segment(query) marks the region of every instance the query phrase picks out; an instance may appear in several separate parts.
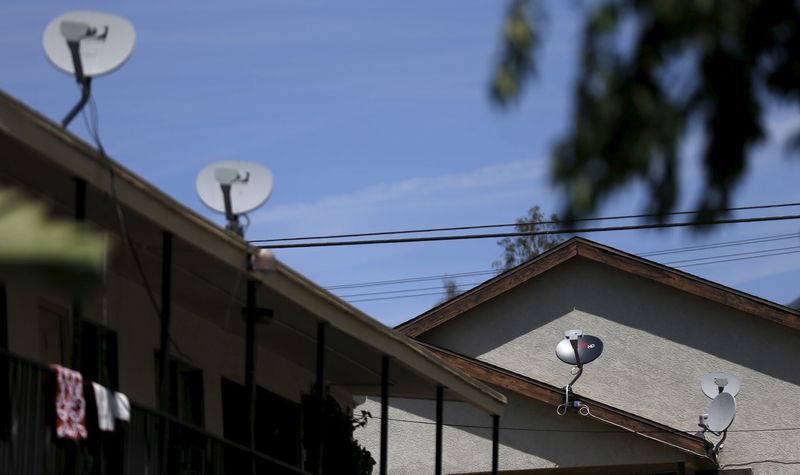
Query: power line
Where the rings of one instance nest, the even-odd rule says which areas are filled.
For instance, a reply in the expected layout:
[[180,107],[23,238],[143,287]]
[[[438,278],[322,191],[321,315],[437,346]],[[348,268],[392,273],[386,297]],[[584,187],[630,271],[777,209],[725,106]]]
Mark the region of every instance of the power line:
[[409,243],[424,242],[462,240],[481,239],[546,235],[572,234],[602,232],[622,231],[687,227],[694,227],[725,224],[736,224],[792,220],[800,219],[800,215],[784,215],[731,219],[727,219],[699,222],[654,223],[637,225],[547,230],[524,232],[476,234],[386,239],[376,240],[330,241],[307,243],[285,244],[276,244],[257,246],[263,249],[278,249],[324,247],[387,244]]
[[[777,254],[764,254],[778,251],[793,250],[800,250],[800,246],[792,246],[783,248],[767,249],[756,251],[723,255],[701,257],[676,261],[666,262],[661,264],[668,265],[683,263],[692,263],[700,261],[702,264],[706,264],[720,262],[725,262],[728,260],[716,261],[718,259],[751,255],[755,257],[767,257],[777,255],[791,254],[793,252],[777,252]],[[368,296],[414,292],[418,292],[430,290],[442,289],[441,285],[434,287],[426,287],[386,291],[370,292],[354,294],[338,295],[339,298],[344,298]],[[457,288],[471,287],[482,284],[484,282],[477,282],[466,284],[456,284]],[[712,262],[701,262],[703,261],[714,261]]]
[[[672,431],[665,429],[660,429],[629,431],[618,429],[592,430],[584,429],[563,429],[543,428],[521,427],[500,427],[501,430],[514,431],[555,433],[627,433],[631,432],[640,433],[669,433],[680,432],[688,434],[694,434],[698,432],[698,429]],[[776,428],[738,429],[728,429],[727,432],[731,433],[776,432],[800,431],[800,427],[780,427]],[[388,421],[393,422],[409,423],[423,425],[436,425],[436,422],[425,420],[416,420],[393,418],[389,418]],[[450,427],[454,427],[472,429],[492,429],[492,426],[476,424],[442,424]],[[374,416],[373,419],[380,420],[380,416]],[[749,462],[752,463],[762,463],[760,462]]]
[[[699,258],[691,261],[706,259],[710,261],[674,266],[677,268],[685,268],[698,266],[738,261],[767,257],[779,256],[784,255],[800,253],[800,247],[786,248],[789,249],[799,249],[790,251],[747,256],[749,253],[742,253],[740,254],[747,257],[741,257],[726,259],[718,259],[724,256],[711,256],[703,258]],[[409,295],[381,297],[355,300],[348,300],[349,303],[354,303],[395,299],[427,296],[436,295],[443,295],[447,293],[444,289],[438,292],[422,293]],[[760,252],[769,252],[774,250],[765,250]],[[382,294],[382,292],[378,292],[374,294]],[[737,254],[732,254],[728,256],[733,256]]]
[[325,287],[326,290],[337,290],[341,289],[388,285],[436,280],[447,278],[474,276],[497,273],[497,270],[487,270],[483,271],[476,271],[459,273],[445,274],[429,276],[405,278],[400,279],[366,282],[351,284],[347,284]]
[[729,247],[742,245],[783,240],[800,237],[800,233],[786,233],[758,238],[754,238],[731,241],[701,245],[683,247],[683,248],[670,249],[661,251],[654,251],[639,253],[639,257],[646,257],[684,252],[692,252],[700,250],[714,249],[724,247]]
[[[800,233],[788,233],[738,240],[721,242],[702,245],[690,246],[638,253],[637,255],[641,257],[645,257],[670,254],[682,252],[693,252],[701,250],[740,246],[750,244],[783,240],[800,237]],[[492,274],[496,274],[502,271],[496,269],[491,270],[471,271],[465,272],[403,278],[388,280],[362,282],[350,284],[342,284],[324,287],[329,291],[345,289],[409,283],[439,280],[450,278],[476,276]]]
[[[674,261],[664,262],[663,265],[669,265],[687,263],[712,259],[717,259],[750,255],[756,255],[756,257],[763,257],[757,255],[760,254],[776,251],[783,251],[800,249],[800,246],[789,246],[791,247],[778,248],[755,251],[714,256],[702,257],[690,259],[686,259]],[[780,254],[786,254],[785,252]]]
[[[547,221],[478,225],[402,230],[340,234],[310,236],[251,240],[250,243],[260,243],[294,241],[364,237],[390,235],[413,234],[437,232],[485,229],[533,225],[556,225],[563,224],[562,221]],[[571,222],[589,222],[643,218],[651,218],[663,216],[671,216],[697,214],[701,210],[667,212],[663,215],[655,214],[644,214],[624,215],[584,218],[575,219]],[[725,208],[714,210],[716,212],[726,212],[800,206],[800,202],[795,203],[786,203]]]
[[[434,287],[416,288],[399,290],[387,291],[371,292],[356,294],[342,295],[338,295],[339,298],[345,298],[365,296],[376,295],[390,294],[394,294],[408,292],[416,292],[429,290],[442,289],[441,285]],[[458,284],[454,286],[458,288],[465,287],[470,287],[478,285],[483,282],[475,282],[477,283],[463,284]]]

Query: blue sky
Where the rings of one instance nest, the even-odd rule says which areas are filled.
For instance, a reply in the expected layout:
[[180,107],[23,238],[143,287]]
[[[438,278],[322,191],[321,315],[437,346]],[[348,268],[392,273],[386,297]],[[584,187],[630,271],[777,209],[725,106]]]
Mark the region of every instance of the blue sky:
[[[548,151],[568,122],[580,20],[571,2],[550,2],[537,80],[529,85],[523,103],[504,111],[493,106],[486,91],[497,49],[504,4],[481,1],[398,2],[380,6],[374,2],[270,1],[232,2],[32,2],[6,0],[0,8],[0,88],[58,122],[79,97],[72,80],[49,64],[41,48],[42,30],[52,17],[67,10],[96,9],[126,16],[137,28],[137,46],[127,65],[94,83],[104,145],[115,159],[191,208],[222,224],[222,218],[206,210],[194,194],[194,179],[204,165],[219,159],[253,160],[272,169],[276,188],[268,204],[251,215],[250,239],[511,222],[535,203],[553,212],[561,205],[549,179]],[[275,251],[279,258],[323,286],[487,270],[501,252],[493,239],[472,241]],[[734,202],[735,206],[800,201],[800,160],[787,156],[780,141],[800,126],[800,119],[792,109],[775,107],[768,116],[772,141],[759,149]],[[800,253],[693,267],[684,270],[784,304],[800,295]],[[798,221],[767,224],[731,225],[700,235],[687,230],[594,234],[586,237],[635,253],[685,246],[800,232]],[[392,326],[435,305],[438,295],[354,303],[369,314]],[[599,212],[604,215],[637,213],[643,209],[641,189],[624,189]],[[340,295],[420,288],[411,292],[346,298],[352,300],[435,292],[439,282],[435,280],[400,286],[373,287],[336,291]],[[702,173],[693,159],[682,166],[682,208],[693,207]],[[800,245],[798,238],[746,247],[732,247],[683,256],[663,256],[664,261]],[[700,148],[700,137],[692,137],[683,145],[688,159]],[[86,138],[82,123],[76,119],[70,130]],[[457,278],[461,285],[478,283],[483,277]]]

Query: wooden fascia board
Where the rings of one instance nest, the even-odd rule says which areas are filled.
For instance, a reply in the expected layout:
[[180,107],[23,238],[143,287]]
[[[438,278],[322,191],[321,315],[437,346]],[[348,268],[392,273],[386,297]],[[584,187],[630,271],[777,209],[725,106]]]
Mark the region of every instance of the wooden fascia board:
[[[607,405],[574,394],[575,398],[581,400],[588,408],[594,419],[599,421],[665,444],[700,458],[713,465],[713,460],[706,455],[710,444],[705,440],[685,434],[675,429],[625,412]],[[426,344],[425,347],[449,364],[482,381],[514,392],[523,396],[554,406],[562,403],[564,394],[562,390],[489,364]]]
[[657,263],[642,260],[638,257],[619,254],[611,250],[586,242],[577,242],[577,255],[592,261],[604,264],[623,271],[691,294],[770,321],[795,329],[800,329],[800,316],[789,311],[780,308],[772,303],[742,294],[732,289],[722,287]]
[[496,297],[538,275],[575,256],[577,252],[575,243],[568,243],[563,246],[523,264],[515,269],[486,282],[480,286],[461,295],[440,306],[397,327],[397,330],[410,337],[415,337],[461,314],[466,312],[491,299]]

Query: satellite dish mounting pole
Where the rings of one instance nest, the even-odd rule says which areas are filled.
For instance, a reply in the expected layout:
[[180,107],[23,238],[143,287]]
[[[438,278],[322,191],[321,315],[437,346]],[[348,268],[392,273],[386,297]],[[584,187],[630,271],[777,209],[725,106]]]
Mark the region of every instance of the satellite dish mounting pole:
[[231,197],[231,183],[221,183],[220,185],[222,190],[225,210],[225,215],[228,222],[226,228],[240,236],[243,236],[243,229],[239,221],[238,215],[233,212]]
[[79,101],[70,111],[62,121],[62,127],[66,128],[75,117],[85,106],[89,100],[91,92],[91,77],[84,75],[83,65],[80,55],[80,43],[82,39],[91,37],[104,41],[108,33],[108,26],[101,35],[97,35],[97,30],[86,23],[66,20],[61,22],[60,27],[61,33],[66,39],[73,63],[75,77],[77,82],[81,88],[81,97]]
[[578,371],[575,375],[571,382],[567,386],[567,388],[571,388],[580,377],[582,375],[583,365],[580,360],[580,357],[578,349],[578,345],[579,343],[577,339],[571,339],[570,342],[573,348],[576,361],[576,365],[578,369]]
[[71,53],[75,69],[76,82],[81,86],[81,97],[79,101],[63,119],[61,124],[63,128],[67,128],[69,124],[74,118],[85,106],[90,98],[91,90],[91,77],[85,77],[83,73],[82,63],[79,55],[80,45],[79,40],[75,41],[70,40],[67,42]]

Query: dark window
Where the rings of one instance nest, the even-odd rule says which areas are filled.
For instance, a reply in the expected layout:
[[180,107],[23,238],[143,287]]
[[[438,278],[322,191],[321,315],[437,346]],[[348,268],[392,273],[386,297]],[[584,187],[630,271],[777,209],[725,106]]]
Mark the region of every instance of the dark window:
[[118,361],[117,334],[112,330],[84,320],[81,329],[82,334],[81,349],[81,368],[84,379],[97,382],[115,390],[119,388],[118,375]]
[[[301,413],[299,405],[257,385],[256,390],[255,430],[255,450],[295,466],[300,465],[300,437]],[[249,426],[247,418],[247,408],[248,400],[244,386],[223,377],[221,382],[223,403],[223,432],[225,437],[243,445],[247,445]]]
[[68,327],[70,319],[68,309],[45,301],[39,301],[38,310],[39,338],[39,354],[41,361],[47,364],[54,363],[64,365],[69,365],[67,355]]
[[[184,422],[201,427],[204,427],[204,413],[203,380],[202,370],[174,358],[170,358],[168,374],[169,399],[167,407],[167,412]],[[156,394],[159,394],[158,372],[159,368],[159,352],[156,351],[155,360]]]

